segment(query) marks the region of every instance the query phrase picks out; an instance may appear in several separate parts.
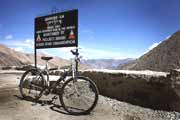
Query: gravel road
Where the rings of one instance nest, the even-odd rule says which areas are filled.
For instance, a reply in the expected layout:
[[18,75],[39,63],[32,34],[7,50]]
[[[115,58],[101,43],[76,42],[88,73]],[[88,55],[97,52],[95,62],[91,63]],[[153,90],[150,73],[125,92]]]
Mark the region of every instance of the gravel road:
[[[29,101],[22,100],[18,90],[18,86],[21,75],[22,74],[10,74],[0,73],[0,120],[61,120],[114,120],[178,120],[178,115],[180,117],[180,113],[155,110],[150,109],[137,106],[111,99],[106,97],[100,96],[98,105],[97,106],[91,114],[78,116],[70,115],[64,111],[64,109],[60,107],[57,107],[51,104],[52,105],[43,105],[38,103],[34,103]],[[58,99],[55,103],[60,105],[60,104]]]

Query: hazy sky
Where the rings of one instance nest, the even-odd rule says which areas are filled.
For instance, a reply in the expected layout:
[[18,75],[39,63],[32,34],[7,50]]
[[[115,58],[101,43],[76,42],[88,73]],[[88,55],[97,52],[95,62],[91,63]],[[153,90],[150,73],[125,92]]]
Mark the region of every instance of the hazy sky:
[[[26,52],[33,52],[34,30],[34,17],[50,14],[53,8],[57,8],[59,12],[74,9],[79,9],[79,45],[82,49],[81,52],[84,58],[122,58],[131,57],[135,58],[141,55],[146,52],[151,48],[167,38],[170,35],[180,29],[180,0],[0,0],[0,43],[4,44],[16,50]],[[48,49],[38,50],[38,52],[42,52],[61,57],[68,58],[70,57],[68,53],[70,48],[61,48],[57,49]]]

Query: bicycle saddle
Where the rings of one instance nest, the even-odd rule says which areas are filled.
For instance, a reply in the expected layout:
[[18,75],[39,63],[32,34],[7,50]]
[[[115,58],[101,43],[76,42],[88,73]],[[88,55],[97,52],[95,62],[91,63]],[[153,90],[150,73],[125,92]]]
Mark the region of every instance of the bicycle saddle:
[[42,56],[41,59],[44,60],[49,61],[50,60],[54,58],[52,57],[48,57]]

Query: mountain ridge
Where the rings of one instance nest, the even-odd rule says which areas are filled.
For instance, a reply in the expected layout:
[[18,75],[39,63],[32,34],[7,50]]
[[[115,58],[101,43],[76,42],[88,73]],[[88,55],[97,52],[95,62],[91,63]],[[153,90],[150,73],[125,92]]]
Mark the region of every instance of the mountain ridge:
[[167,39],[162,42],[157,46],[137,59],[132,63],[127,64],[121,67],[120,69],[138,70],[151,70],[160,71],[164,71],[166,72],[171,70],[172,69],[176,69],[180,68],[180,63],[179,65],[180,57],[180,31],[178,31],[173,34]]

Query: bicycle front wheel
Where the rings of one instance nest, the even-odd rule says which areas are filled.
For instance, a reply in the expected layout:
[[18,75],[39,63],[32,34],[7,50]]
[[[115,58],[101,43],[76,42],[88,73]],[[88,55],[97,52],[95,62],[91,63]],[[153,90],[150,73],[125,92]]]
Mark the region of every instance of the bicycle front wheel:
[[87,114],[91,112],[95,107],[97,103],[98,99],[98,95],[99,93],[97,88],[94,82],[91,80],[85,77],[77,77],[77,79],[75,80],[72,78],[71,78],[65,82],[62,88],[62,91],[60,97],[60,101],[65,110],[71,114]]
[[27,70],[23,75],[20,81],[20,85],[19,86],[20,92],[22,96],[24,99],[33,100],[37,100],[41,97],[41,93],[43,89],[43,88],[45,85],[44,77],[43,76],[40,72],[39,70],[35,69],[29,69],[31,70]]

